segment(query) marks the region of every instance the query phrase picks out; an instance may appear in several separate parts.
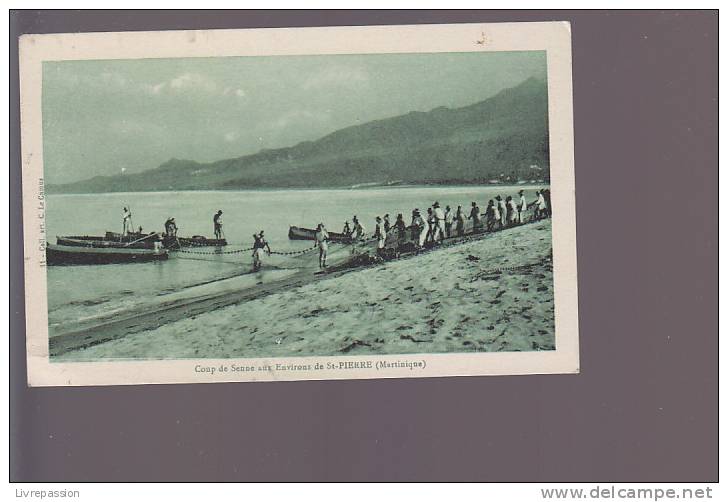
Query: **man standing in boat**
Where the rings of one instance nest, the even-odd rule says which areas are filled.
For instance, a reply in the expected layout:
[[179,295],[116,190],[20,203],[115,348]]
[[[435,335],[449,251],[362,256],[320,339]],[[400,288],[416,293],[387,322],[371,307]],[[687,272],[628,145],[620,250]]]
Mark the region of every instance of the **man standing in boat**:
[[130,233],[134,231],[131,225],[131,214],[130,210],[126,207],[124,207],[122,216],[123,218],[123,225],[122,236],[128,235]]
[[261,268],[264,249],[266,249],[269,256],[271,252],[269,245],[264,237],[264,232],[262,229],[259,234],[254,234],[253,257],[253,270],[256,271]]
[[223,238],[222,224],[222,217],[223,211],[218,209],[218,212],[213,216],[214,232],[215,238],[219,240]]
[[329,238],[328,232],[327,232],[323,223],[319,223],[317,230],[315,234],[315,241],[318,246],[319,250],[319,268],[326,268],[326,262],[328,247],[327,242]]
[[175,220],[173,217],[170,217],[164,224],[166,236],[169,238],[176,238],[177,234],[177,228]]
[[354,216],[352,222],[353,220],[353,237],[355,240],[359,240],[363,239],[365,234],[365,230],[363,226],[358,219],[357,216]]

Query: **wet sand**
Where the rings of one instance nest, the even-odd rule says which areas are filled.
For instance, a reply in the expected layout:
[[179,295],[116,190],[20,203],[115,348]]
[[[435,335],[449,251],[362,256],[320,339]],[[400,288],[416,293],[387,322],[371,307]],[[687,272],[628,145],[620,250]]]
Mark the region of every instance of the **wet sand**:
[[[107,324],[53,337],[50,350],[57,360],[160,359],[306,356],[554,350],[554,311],[550,219],[486,235],[480,238],[372,267],[326,274],[314,274],[311,268],[294,269],[281,278],[252,288],[230,289],[198,297],[184,298],[151,312],[139,313]],[[331,260],[347,256],[341,249]]]

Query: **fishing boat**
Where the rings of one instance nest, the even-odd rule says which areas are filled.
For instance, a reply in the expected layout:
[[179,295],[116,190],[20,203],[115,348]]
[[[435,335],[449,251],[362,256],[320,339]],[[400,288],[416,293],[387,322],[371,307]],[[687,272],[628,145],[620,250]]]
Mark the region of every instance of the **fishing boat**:
[[[317,230],[293,226],[289,226],[288,238],[292,240],[315,240],[316,231]],[[349,243],[353,240],[351,236],[341,233],[327,231],[331,242]]]
[[168,251],[160,246],[150,249],[127,247],[103,247],[68,245],[59,245],[47,244],[46,249],[46,261],[48,265],[87,265],[135,263],[163,260],[168,259]]
[[228,244],[226,239],[213,239],[202,236],[182,237],[168,236],[164,236],[163,240],[162,240],[164,247],[171,249],[177,249],[181,247],[220,246],[225,246]]
[[153,249],[158,248],[162,238],[157,233],[146,234],[133,234],[123,235],[111,232],[107,232],[104,236],[56,236],[56,244],[62,246],[100,248],[120,248],[143,249]]

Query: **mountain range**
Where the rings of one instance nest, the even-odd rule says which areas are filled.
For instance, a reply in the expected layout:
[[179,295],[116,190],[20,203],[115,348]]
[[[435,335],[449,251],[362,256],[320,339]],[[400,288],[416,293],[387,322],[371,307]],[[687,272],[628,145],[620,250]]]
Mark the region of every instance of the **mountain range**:
[[76,193],[224,189],[353,187],[365,185],[426,184],[463,184],[549,180],[548,102],[546,82],[532,78],[515,87],[506,89],[483,101],[460,108],[439,107],[427,112],[414,112],[341,129],[315,141],[306,141],[291,147],[262,150],[255,154],[207,163],[186,160],[172,159],[155,168],[137,173],[95,177],[77,182],[47,186],[48,193]]

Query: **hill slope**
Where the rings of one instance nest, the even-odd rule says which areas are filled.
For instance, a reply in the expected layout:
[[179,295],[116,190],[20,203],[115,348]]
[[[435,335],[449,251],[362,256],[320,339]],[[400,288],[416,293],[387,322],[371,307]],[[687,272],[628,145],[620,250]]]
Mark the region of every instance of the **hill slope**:
[[[441,107],[428,112],[416,112],[342,129],[313,142],[304,142],[292,147],[261,151],[256,154],[204,164],[193,161],[173,159],[154,169],[131,175],[103,176],[69,184],[49,186],[47,191],[68,193],[212,189],[341,187],[362,184],[419,183],[483,183],[493,179],[509,180],[548,179],[548,148],[547,93],[545,82],[530,78],[518,86],[504,91],[482,102],[456,109]],[[542,169],[531,169],[530,165],[537,165]]]

